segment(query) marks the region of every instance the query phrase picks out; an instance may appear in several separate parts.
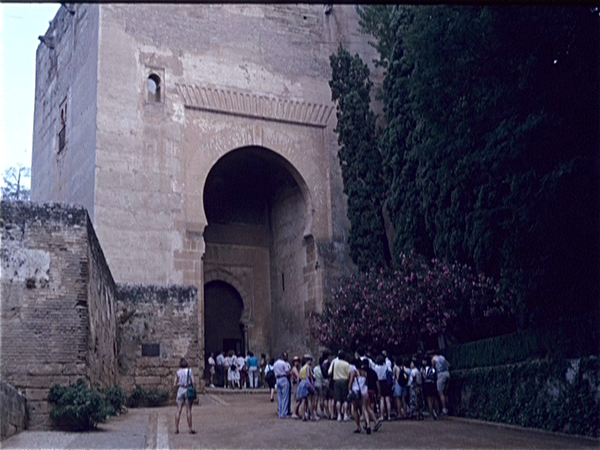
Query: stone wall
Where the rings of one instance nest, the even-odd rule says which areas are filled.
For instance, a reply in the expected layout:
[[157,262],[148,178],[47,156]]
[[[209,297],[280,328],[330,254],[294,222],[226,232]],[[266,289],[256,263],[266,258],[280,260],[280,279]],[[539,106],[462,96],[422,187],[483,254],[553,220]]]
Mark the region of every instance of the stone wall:
[[[372,66],[378,52],[368,44],[369,36],[360,33],[355,5],[285,4],[75,4],[61,7],[38,48],[32,172],[32,198],[37,201],[81,201],[88,210],[114,278],[119,283],[179,284],[194,285],[198,288],[199,357],[204,358],[203,316],[205,279],[227,282],[237,289],[245,306],[241,321],[247,334],[246,344],[253,350],[305,352],[316,344],[306,339],[307,318],[312,310],[320,310],[338,278],[354,269],[346,242],[349,227],[335,129],[335,104],[331,101],[329,56],[342,44],[353,54],[359,53],[370,66],[376,87],[381,84],[383,69]],[[233,241],[213,225],[240,228],[237,221],[209,223],[205,202],[208,181],[222,162],[234,153],[267,160],[273,176],[293,180],[292,192],[274,184],[276,205],[271,209],[268,246],[256,245],[252,230],[239,233]],[[222,173],[225,184],[234,178],[246,159],[239,157]],[[63,110],[66,123],[65,148],[58,148]],[[157,92],[152,93],[150,81],[158,82]]]
[[48,427],[49,423],[47,396],[50,387],[54,384],[68,385],[80,378],[106,386],[116,383],[116,341],[114,308],[114,283],[97,241],[86,210],[82,207],[53,204],[2,201],[0,205],[1,257],[1,291],[2,297],[0,322],[1,342],[0,361],[1,379],[23,392],[28,402],[31,428]]
[[185,356],[197,380],[201,378],[199,365],[202,361],[198,353],[199,326],[197,289],[193,286],[161,286],[117,285],[118,329],[118,351],[119,383],[129,393],[137,384],[147,389],[167,389],[174,393],[172,386],[176,371],[179,367],[180,358]]
[[88,267],[89,271],[88,275],[87,292],[88,307],[90,312],[88,325],[87,354],[88,374],[90,382],[108,386],[114,384],[117,379],[117,352],[116,329],[117,323],[116,313],[115,284],[90,220],[87,220],[87,255],[89,263]]
[[[47,44],[39,43],[36,56],[36,78],[31,177],[31,199],[37,202],[62,202],[83,204],[93,221],[94,213],[94,192],[96,161],[95,155],[96,137],[98,46],[97,42],[99,5],[76,5],[77,14],[72,14],[64,7],[60,8],[45,34]],[[64,148],[59,147],[59,135],[64,128]]]
[[0,380],[0,440],[7,438],[25,429],[27,424],[27,418],[26,401],[25,397],[18,392],[15,388]]

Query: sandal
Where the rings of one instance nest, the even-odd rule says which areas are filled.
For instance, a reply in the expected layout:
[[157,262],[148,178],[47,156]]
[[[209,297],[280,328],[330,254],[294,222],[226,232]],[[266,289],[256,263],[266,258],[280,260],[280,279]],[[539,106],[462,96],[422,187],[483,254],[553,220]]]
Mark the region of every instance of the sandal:
[[378,431],[381,427],[383,422],[380,418],[377,423],[374,429],[376,431]]

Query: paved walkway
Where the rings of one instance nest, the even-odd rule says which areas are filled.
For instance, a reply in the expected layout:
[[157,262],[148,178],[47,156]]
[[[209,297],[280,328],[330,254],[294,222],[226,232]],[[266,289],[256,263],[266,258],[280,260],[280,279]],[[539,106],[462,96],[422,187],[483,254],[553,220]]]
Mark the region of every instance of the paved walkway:
[[198,433],[194,435],[188,434],[184,411],[181,419],[180,434],[175,434],[174,416],[176,407],[132,409],[128,413],[100,425],[97,431],[85,433],[45,432],[25,431],[2,442],[0,447],[5,449],[26,448],[46,449],[50,448],[73,449],[181,449],[204,448],[270,448],[295,449],[338,448],[473,449],[517,448],[526,449],[600,449],[600,440],[571,437],[532,430],[488,424],[481,422],[449,417],[437,420],[385,422],[379,431],[370,435],[353,433],[354,424],[334,421],[305,422],[289,419],[279,419],[276,414],[276,401],[271,404],[267,393],[262,392],[251,395],[235,395],[217,391],[200,396],[200,404],[193,407],[193,424]]

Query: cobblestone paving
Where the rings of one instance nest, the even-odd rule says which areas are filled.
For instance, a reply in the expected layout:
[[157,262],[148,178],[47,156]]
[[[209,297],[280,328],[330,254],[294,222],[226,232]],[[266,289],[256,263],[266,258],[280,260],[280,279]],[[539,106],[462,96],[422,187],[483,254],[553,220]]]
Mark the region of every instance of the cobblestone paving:
[[334,421],[305,422],[291,419],[279,419],[276,414],[276,401],[271,404],[267,393],[255,393],[251,395],[236,395],[220,393],[210,393],[199,396],[200,404],[193,407],[193,422],[197,435],[188,434],[184,412],[181,419],[180,434],[175,434],[175,406],[155,409],[136,409],[100,425],[98,431],[87,433],[37,432],[26,431],[1,443],[0,448],[124,448],[167,449],[216,448],[256,448],[307,449],[322,448],[459,449],[496,449],[500,448],[541,449],[600,449],[600,441],[512,427],[508,427],[449,417],[434,421],[428,418],[423,421],[399,421],[385,422],[380,430],[369,435],[365,433],[353,434],[354,424]]

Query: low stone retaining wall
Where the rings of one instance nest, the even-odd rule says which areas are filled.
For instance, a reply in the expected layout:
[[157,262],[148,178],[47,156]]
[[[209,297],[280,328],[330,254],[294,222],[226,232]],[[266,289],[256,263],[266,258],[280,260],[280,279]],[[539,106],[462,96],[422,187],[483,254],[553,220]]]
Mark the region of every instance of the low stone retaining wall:
[[0,441],[22,431],[27,427],[27,415],[26,400],[24,396],[19,393],[16,389],[3,381],[0,381]]

